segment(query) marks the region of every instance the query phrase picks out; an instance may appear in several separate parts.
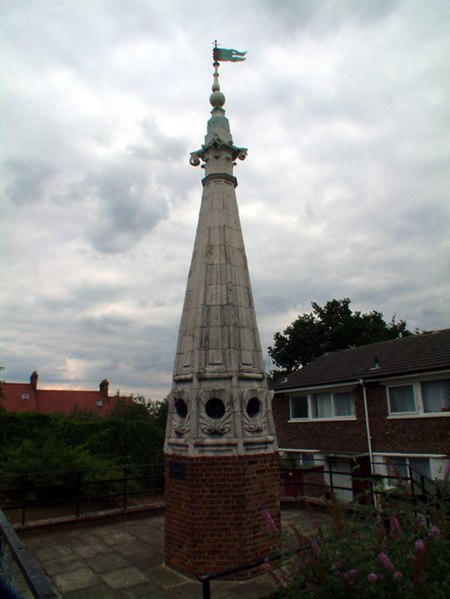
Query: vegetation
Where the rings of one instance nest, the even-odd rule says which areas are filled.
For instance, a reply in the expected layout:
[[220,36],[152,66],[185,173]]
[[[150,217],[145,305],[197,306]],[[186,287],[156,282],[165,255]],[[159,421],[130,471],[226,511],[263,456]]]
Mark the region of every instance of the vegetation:
[[281,599],[315,599],[332,597],[336,599],[387,599],[400,597],[406,599],[426,598],[443,599],[450,596],[450,580],[448,576],[448,565],[450,558],[450,524],[448,508],[448,477],[444,481],[447,487],[441,499],[436,498],[432,504],[413,506],[405,488],[399,489],[397,500],[387,502],[372,513],[352,513],[343,510],[335,499],[331,505],[332,525],[329,529],[317,528],[313,537],[307,537],[294,527],[292,532],[300,545],[308,548],[302,552],[291,556],[280,569],[273,571],[267,561],[265,569],[274,575],[280,587],[277,597]]
[[27,485],[39,487],[72,482],[74,471],[117,468],[121,466],[135,467],[144,464],[163,462],[163,447],[166,409],[165,402],[154,403],[147,407],[141,403],[130,405],[119,401],[109,418],[98,418],[88,412],[76,413],[71,417],[52,414],[30,413],[12,413],[0,412],[0,476],[4,477],[6,487],[11,485],[20,488],[26,477]]
[[327,352],[388,340],[413,334],[407,329],[406,321],[396,321],[394,316],[389,323],[385,323],[382,312],[374,311],[365,314],[358,311],[353,312],[350,307],[351,300],[346,298],[339,300],[334,299],[327,302],[323,307],[312,301],[312,312],[301,315],[282,332],[276,332],[274,336],[274,345],[268,348],[269,355],[275,364],[284,371],[290,372],[303,366]]

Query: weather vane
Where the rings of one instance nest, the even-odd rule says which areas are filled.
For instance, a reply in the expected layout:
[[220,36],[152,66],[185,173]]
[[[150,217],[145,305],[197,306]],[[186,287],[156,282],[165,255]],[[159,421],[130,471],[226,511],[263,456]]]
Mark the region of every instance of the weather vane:
[[227,61],[236,62],[243,61],[247,58],[245,56],[247,52],[245,51],[242,52],[234,49],[219,48],[217,40],[215,40],[214,45],[213,52],[214,66],[216,66],[215,62],[216,63]]

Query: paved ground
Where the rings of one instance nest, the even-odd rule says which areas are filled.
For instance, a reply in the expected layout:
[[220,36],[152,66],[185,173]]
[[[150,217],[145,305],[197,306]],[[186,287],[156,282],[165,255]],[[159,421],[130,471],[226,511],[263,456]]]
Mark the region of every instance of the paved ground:
[[[20,538],[33,554],[62,599],[148,599],[176,599],[183,598],[202,599],[202,587],[199,582],[188,578],[164,566],[163,561],[163,536],[164,518],[160,515],[141,514],[116,521],[106,521],[63,526],[19,532]],[[211,581],[211,599],[259,599],[270,596],[276,586],[272,577],[266,574],[243,582],[223,581]],[[289,510],[282,515],[284,529],[291,523],[296,523],[304,534],[308,534],[325,516],[315,513],[312,517],[303,511]],[[19,589],[25,598],[32,597],[19,583]]]

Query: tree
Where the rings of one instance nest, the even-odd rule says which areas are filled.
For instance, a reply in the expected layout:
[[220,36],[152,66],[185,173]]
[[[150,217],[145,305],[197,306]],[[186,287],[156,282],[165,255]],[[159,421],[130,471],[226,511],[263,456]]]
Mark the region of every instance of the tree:
[[[333,351],[383,341],[413,334],[407,328],[406,322],[402,320],[396,321],[394,315],[389,323],[385,323],[382,312],[374,311],[364,314],[358,311],[352,312],[349,297],[338,300],[334,299],[327,302],[323,307],[312,301],[312,312],[301,315],[286,328],[283,333],[277,331],[274,336],[274,344],[268,348],[269,355],[275,364],[285,371],[291,371],[297,369],[324,354]],[[276,378],[276,371],[272,376]]]

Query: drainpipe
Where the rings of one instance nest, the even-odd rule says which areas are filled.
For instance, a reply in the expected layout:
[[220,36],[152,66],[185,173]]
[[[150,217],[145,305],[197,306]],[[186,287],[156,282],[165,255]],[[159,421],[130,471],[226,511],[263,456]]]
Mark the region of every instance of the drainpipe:
[[[370,424],[369,419],[367,399],[367,394],[366,387],[362,378],[359,382],[362,388],[363,394],[363,399],[365,419],[365,423],[367,442],[369,458],[370,470],[370,474],[373,475],[373,467],[372,469],[373,462],[373,458],[371,438]],[[377,507],[377,499],[376,494],[372,490],[372,495],[375,507]]]

